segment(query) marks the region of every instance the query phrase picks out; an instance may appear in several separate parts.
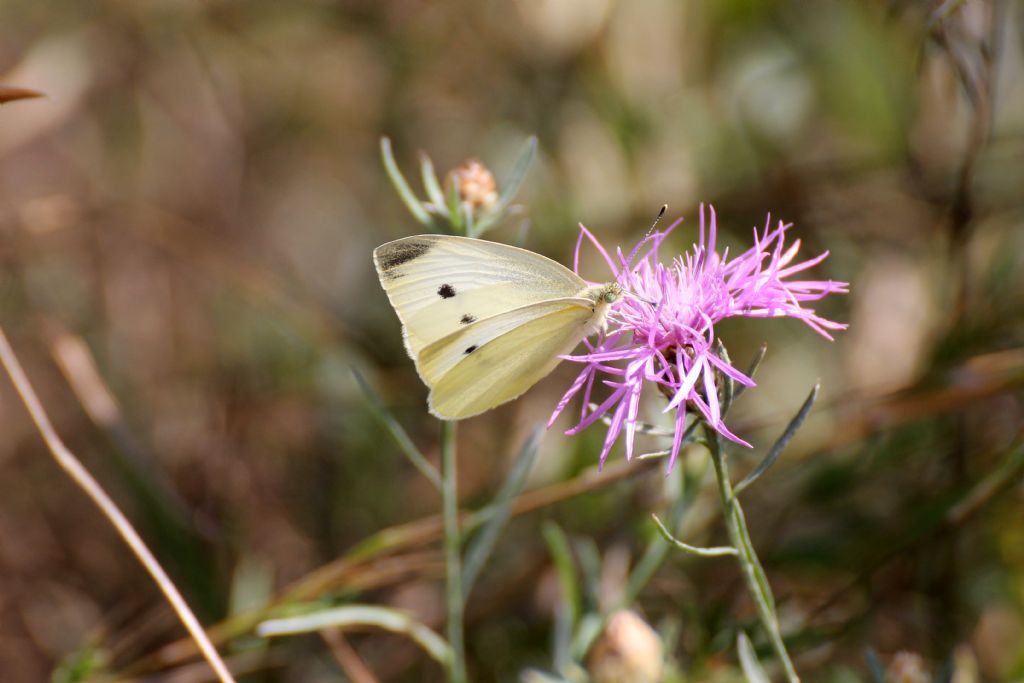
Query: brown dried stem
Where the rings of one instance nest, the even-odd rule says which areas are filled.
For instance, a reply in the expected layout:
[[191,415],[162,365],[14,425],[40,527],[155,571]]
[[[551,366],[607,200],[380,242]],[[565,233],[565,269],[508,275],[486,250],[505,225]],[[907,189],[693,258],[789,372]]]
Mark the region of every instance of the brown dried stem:
[[124,514],[58,436],[2,329],[0,327],[0,360],[10,377],[18,394],[56,462],[98,507],[139,560],[161,590],[222,683],[234,683],[234,679],[180,593]]

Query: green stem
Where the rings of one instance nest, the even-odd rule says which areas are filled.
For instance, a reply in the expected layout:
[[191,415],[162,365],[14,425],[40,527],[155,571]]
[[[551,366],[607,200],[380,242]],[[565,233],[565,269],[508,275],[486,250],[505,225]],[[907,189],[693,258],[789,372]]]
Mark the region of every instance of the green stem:
[[447,637],[451,650],[448,679],[450,683],[466,683],[466,675],[463,630],[464,602],[461,571],[461,543],[458,514],[456,459],[456,422],[442,421],[441,428],[443,520],[444,524],[444,546],[446,565]]
[[706,427],[707,441],[715,471],[726,525],[732,543],[738,551],[737,558],[745,581],[756,606],[760,621],[767,632],[776,654],[782,665],[789,683],[799,683],[799,679],[782,639],[771,590],[748,533],[744,515],[739,503],[733,493],[720,435]]

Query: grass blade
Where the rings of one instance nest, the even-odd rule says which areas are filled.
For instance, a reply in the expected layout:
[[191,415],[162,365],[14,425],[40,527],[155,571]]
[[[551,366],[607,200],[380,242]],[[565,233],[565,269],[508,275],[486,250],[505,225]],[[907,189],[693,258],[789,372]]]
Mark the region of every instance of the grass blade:
[[580,610],[580,602],[578,584],[570,543],[563,530],[555,522],[547,521],[542,525],[542,533],[552,557],[561,590],[561,599],[556,611],[556,620],[561,627],[556,630],[556,639],[554,645],[554,669],[561,672],[571,661],[571,639]]
[[737,637],[737,645],[738,657],[745,676],[748,683],[770,683],[770,680],[760,663],[749,639],[742,630]]
[[353,367],[351,371],[364,394],[373,413],[382,422],[413,466],[431,482],[437,490],[441,490],[442,485],[440,473],[435,466],[430,463],[414,444],[402,426],[387,409],[379,396],[359,371]]
[[868,668],[873,683],[886,683],[886,675],[881,661],[878,655],[873,648],[867,648],[864,655]]
[[478,575],[495,547],[498,537],[505,526],[511,514],[511,502],[522,491],[536,458],[544,430],[542,426],[538,426],[531,433],[517,457],[509,474],[492,503],[485,512],[488,518],[481,530],[468,545],[463,568],[463,590],[465,595],[469,593]]
[[289,635],[319,631],[327,628],[353,626],[373,626],[406,636],[421,647],[428,654],[440,664],[446,667],[451,655],[449,646],[440,635],[403,611],[399,610],[368,605],[350,605],[319,611],[300,616],[267,620],[257,626],[257,634],[263,637]]

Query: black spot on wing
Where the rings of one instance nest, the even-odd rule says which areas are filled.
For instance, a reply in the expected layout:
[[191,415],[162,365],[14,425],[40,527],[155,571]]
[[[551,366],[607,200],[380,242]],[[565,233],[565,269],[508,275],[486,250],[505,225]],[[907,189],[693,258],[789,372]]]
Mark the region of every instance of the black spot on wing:
[[455,289],[449,284],[442,284],[438,290],[438,294],[441,298],[446,299],[454,297],[456,293]]
[[391,279],[397,278],[402,275],[395,270],[400,266],[424,255],[432,248],[432,242],[426,240],[408,239],[400,241],[378,255],[378,265],[383,275]]
[[466,325],[470,324],[476,321],[476,318],[472,315],[467,313],[462,316],[459,323]]
[[464,352],[467,355],[471,354],[474,351],[479,347],[477,345],[473,345],[468,347],[467,347]]

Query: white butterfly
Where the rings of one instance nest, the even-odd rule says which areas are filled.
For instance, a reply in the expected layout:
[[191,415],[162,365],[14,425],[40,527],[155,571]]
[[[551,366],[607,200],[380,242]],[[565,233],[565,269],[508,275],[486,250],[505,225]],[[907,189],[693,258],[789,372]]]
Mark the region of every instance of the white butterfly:
[[580,277],[557,262],[527,250],[473,238],[439,235],[418,235],[387,243],[374,250],[373,256],[380,281],[403,325],[404,344],[420,376],[430,389],[429,411],[444,420],[471,417],[518,397],[546,375],[560,362],[559,356],[571,352],[580,341],[603,327],[611,305],[623,295],[618,283],[590,286]]

